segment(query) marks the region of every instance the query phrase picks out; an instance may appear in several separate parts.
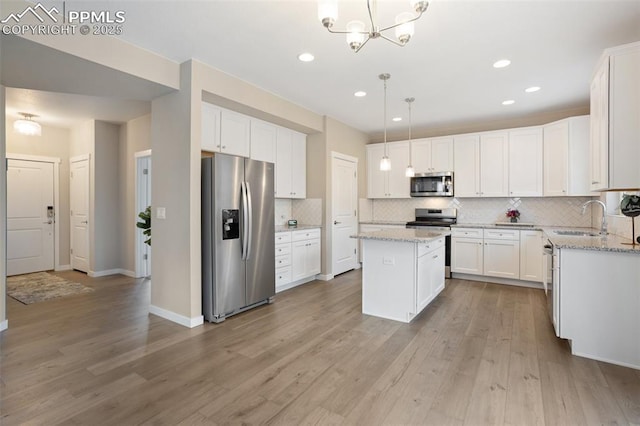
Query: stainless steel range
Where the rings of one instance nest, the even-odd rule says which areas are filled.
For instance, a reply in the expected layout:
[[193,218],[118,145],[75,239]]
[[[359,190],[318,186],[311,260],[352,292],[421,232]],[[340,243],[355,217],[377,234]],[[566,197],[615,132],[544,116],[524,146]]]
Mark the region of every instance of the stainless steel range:
[[[405,228],[412,228],[416,229],[429,227],[428,228],[433,231],[450,231],[452,225],[457,223],[457,210],[453,208],[443,209],[433,209],[417,208],[415,211],[416,220],[407,223]],[[445,238],[445,275],[447,278],[451,278],[451,239],[450,235]]]

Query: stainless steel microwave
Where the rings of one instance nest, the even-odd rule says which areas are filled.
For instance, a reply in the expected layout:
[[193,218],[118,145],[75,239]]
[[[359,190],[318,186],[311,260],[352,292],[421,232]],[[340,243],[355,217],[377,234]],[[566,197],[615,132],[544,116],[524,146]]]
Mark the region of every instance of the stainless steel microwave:
[[425,173],[417,174],[410,179],[410,195],[413,197],[454,197],[454,187],[453,172],[436,172],[434,173]]

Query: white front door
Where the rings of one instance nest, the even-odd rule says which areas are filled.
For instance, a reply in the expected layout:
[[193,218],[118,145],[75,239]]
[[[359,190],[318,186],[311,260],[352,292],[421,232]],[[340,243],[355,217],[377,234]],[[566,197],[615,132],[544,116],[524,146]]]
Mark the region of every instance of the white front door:
[[357,240],[349,237],[358,232],[357,209],[358,195],[357,184],[357,159],[336,153],[332,153],[332,245],[332,272],[334,276],[355,268],[357,264]]
[[88,273],[90,264],[89,227],[89,181],[90,177],[89,170],[89,161],[86,157],[79,159],[72,159],[70,166],[70,203],[71,245],[71,268]]
[[7,276],[54,269],[54,167],[52,163],[9,159],[7,173]]

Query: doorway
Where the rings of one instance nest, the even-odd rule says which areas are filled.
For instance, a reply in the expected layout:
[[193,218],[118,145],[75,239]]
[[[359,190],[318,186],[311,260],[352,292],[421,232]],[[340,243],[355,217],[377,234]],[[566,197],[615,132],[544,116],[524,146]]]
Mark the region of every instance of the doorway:
[[[138,220],[138,214],[146,209],[151,203],[151,150],[147,150],[135,153],[135,177],[136,175],[135,189],[136,223]],[[147,277],[151,276],[151,246],[145,243],[146,238],[143,234],[143,230],[136,227],[135,250],[135,274],[136,278]]]
[[357,171],[359,159],[332,151],[331,155],[332,167],[332,206],[331,231],[332,275],[337,275],[353,269],[357,267],[357,240],[350,237],[358,232],[358,217],[357,213],[358,193]]
[[59,226],[56,220],[56,210],[59,205],[58,171],[60,159],[56,158],[13,154],[7,154],[7,276],[57,269],[59,265]]

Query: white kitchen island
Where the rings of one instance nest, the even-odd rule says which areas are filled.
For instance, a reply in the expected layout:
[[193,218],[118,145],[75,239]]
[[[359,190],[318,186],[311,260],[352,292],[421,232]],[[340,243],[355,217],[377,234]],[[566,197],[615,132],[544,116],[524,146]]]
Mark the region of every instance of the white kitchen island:
[[419,229],[388,229],[374,232],[363,232],[353,236],[363,241],[363,253],[362,312],[366,314],[407,323],[417,316],[445,287],[445,238],[450,232],[435,232]]

